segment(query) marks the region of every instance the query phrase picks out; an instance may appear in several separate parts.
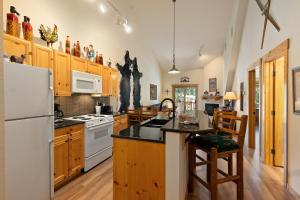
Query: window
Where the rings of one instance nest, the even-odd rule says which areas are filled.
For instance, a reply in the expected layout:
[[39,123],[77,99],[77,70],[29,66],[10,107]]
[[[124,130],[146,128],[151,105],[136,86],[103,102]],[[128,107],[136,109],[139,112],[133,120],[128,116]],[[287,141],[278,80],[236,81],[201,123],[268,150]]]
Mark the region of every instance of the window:
[[198,85],[173,85],[173,98],[175,102],[176,106],[180,103],[182,103],[182,104],[184,111],[189,111],[198,109],[197,108],[197,99],[198,89]]

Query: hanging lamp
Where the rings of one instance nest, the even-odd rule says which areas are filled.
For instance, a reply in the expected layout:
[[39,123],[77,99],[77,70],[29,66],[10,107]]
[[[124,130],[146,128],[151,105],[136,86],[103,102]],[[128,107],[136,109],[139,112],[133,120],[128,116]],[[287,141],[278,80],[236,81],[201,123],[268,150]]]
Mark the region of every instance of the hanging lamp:
[[176,68],[175,51],[175,47],[176,33],[175,35],[176,27],[176,0],[172,0],[174,4],[174,11],[173,26],[173,65],[171,69],[170,69],[168,73],[171,74],[178,74],[181,72]]

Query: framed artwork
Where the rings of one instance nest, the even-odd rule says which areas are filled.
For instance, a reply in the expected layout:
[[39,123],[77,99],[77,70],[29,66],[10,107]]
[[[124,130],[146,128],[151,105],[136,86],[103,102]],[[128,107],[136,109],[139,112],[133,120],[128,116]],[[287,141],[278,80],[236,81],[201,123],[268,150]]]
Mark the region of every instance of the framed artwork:
[[150,100],[157,100],[157,85],[153,84],[150,84]]
[[296,67],[298,68],[293,69],[293,96],[294,102],[293,100],[294,113],[296,114],[300,114],[300,67]]
[[244,93],[245,95],[244,88],[244,82],[241,82],[240,85],[240,111],[244,111]]
[[209,92],[216,92],[217,90],[217,78],[210,78],[209,81]]

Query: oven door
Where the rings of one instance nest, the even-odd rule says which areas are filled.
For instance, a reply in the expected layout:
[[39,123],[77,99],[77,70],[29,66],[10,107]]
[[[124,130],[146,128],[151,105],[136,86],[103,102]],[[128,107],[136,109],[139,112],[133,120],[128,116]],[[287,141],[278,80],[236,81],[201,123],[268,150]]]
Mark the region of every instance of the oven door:
[[111,122],[112,123],[108,123],[97,126],[86,128],[85,135],[85,156],[86,158],[91,156],[107,148],[108,147],[112,146],[112,140],[111,136],[113,132],[113,123]]

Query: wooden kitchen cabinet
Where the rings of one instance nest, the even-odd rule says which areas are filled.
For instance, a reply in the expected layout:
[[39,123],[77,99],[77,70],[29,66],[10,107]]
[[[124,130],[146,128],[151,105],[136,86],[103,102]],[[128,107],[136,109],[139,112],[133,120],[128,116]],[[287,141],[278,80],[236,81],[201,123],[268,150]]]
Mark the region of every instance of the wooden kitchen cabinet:
[[109,95],[114,96],[118,97],[116,96],[118,96],[119,80],[119,74],[117,69],[111,69],[111,94]]
[[69,151],[68,142],[69,139],[67,134],[64,134],[64,135],[57,137],[55,137],[54,142],[54,184],[56,185],[60,184],[67,179],[68,175],[68,165],[69,160],[68,157],[69,153],[67,152]]
[[54,148],[54,182],[55,188],[57,188],[65,183],[71,179],[76,175],[79,174],[84,167],[84,128],[83,124],[78,124],[80,125],[76,125],[64,128],[60,128],[55,130]]
[[55,51],[54,52],[54,84],[55,96],[71,96],[71,74],[70,57],[69,55],[61,52]]
[[87,72],[93,74],[101,76],[102,69],[101,65],[98,64],[93,62],[88,61],[87,68]]
[[53,54],[53,50],[50,48],[44,47],[44,46],[33,43],[32,44],[32,62],[33,66],[42,67],[42,68],[53,69],[53,59],[54,61]]
[[111,86],[110,82],[111,78],[110,77],[110,68],[105,66],[103,66],[102,71],[102,96],[109,96],[110,94],[110,84]]
[[123,130],[128,128],[128,115],[126,114],[117,116],[114,117],[114,121],[113,132],[116,133],[117,133]]
[[84,130],[80,129],[78,130],[70,131],[69,144],[69,176],[72,176],[80,171],[84,166],[84,153],[83,144],[84,144],[83,131]]
[[25,63],[31,65],[32,63],[32,47],[31,42],[25,40],[20,38],[3,33],[3,53],[9,56],[13,56],[12,55],[20,57],[21,55],[25,55],[26,56]]
[[80,71],[83,72],[87,72],[87,60],[85,59],[73,56],[70,56],[71,60],[71,66],[72,70]]

